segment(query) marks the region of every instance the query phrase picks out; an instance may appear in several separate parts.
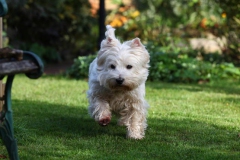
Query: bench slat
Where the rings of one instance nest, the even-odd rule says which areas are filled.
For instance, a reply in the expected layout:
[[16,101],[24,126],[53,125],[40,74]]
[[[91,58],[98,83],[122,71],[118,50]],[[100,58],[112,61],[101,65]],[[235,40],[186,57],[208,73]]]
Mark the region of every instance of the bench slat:
[[9,58],[15,58],[17,60],[22,60],[23,58],[23,52],[22,50],[12,49],[7,47],[5,48],[0,48],[0,59]]
[[27,73],[31,71],[37,70],[38,68],[38,66],[36,64],[29,60],[24,60],[20,61],[16,61],[0,63],[0,76],[3,75],[10,75],[18,73]]

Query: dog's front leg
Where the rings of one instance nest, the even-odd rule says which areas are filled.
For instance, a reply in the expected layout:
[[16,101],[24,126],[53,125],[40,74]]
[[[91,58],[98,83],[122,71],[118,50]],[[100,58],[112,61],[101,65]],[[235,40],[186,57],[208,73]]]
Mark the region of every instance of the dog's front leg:
[[127,138],[134,139],[140,139],[144,138],[145,132],[146,126],[147,128],[146,117],[146,112],[147,112],[145,108],[139,109],[134,108],[131,113],[132,114],[128,114],[132,117],[128,117],[131,119],[129,119],[129,123],[127,125]]
[[109,105],[106,101],[100,100],[96,98],[95,97],[94,101],[90,102],[89,111],[90,115],[99,123],[99,125],[105,126],[109,124],[111,120],[111,114]]

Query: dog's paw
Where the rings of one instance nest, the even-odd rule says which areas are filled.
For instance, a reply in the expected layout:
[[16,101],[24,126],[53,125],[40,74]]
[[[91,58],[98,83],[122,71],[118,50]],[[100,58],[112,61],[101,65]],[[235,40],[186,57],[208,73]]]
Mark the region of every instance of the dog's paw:
[[106,126],[110,123],[111,119],[111,117],[107,116],[109,117],[105,117],[99,120],[98,123],[98,124],[102,126]]
[[140,140],[144,138],[144,136],[139,134],[140,135],[133,135],[135,136],[131,135],[127,135],[127,139],[131,139]]
[[145,134],[143,130],[142,132],[139,130],[128,130],[127,134],[127,138],[130,139],[134,139],[138,140],[143,139]]

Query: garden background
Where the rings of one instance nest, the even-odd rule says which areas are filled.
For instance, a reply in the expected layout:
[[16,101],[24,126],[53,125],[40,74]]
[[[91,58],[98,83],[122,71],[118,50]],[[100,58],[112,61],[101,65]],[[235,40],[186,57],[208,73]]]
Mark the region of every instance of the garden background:
[[[150,105],[148,117],[148,126],[145,139],[138,141],[125,139],[126,129],[117,125],[115,116],[108,127],[102,128],[87,114],[88,101],[86,97],[88,70],[89,64],[97,54],[99,42],[99,0],[57,0],[45,1],[23,0],[8,0],[9,13],[3,18],[4,36],[4,46],[31,51],[39,55],[44,62],[47,69],[58,67],[63,67],[62,73],[54,76],[46,74],[36,80],[31,80],[21,75],[16,76],[13,84],[12,95],[12,100],[15,136],[18,142],[19,155],[21,159],[131,159],[224,159],[238,159],[240,155],[240,47],[240,5],[238,0],[131,0],[105,0],[106,16],[105,23],[110,24],[116,28],[116,35],[121,41],[130,40],[138,36],[149,52],[151,57],[149,77],[146,86],[146,98]],[[9,157],[0,140],[0,159]]]
[[[240,42],[239,37],[240,33],[240,19],[239,2],[236,0],[194,0],[188,1],[184,0],[180,1],[176,0],[167,1],[159,0],[142,0],[136,1],[132,0],[105,0],[106,16],[105,24],[110,24],[117,29],[116,34],[121,41],[128,40],[139,37],[147,48],[151,55],[151,64],[149,80],[156,80],[172,82],[207,82],[212,79],[233,78],[239,78],[240,74],[239,68],[240,62]],[[14,0],[8,0],[9,10],[7,15],[4,19],[5,45],[32,51],[39,55],[44,61],[46,65],[49,64],[75,60],[73,65],[66,73],[67,76],[75,78],[83,78],[87,77],[88,65],[94,56],[85,57],[88,55],[96,55],[99,43],[99,1],[89,0],[90,1],[80,0],[60,0],[44,1],[22,0],[18,1]]]

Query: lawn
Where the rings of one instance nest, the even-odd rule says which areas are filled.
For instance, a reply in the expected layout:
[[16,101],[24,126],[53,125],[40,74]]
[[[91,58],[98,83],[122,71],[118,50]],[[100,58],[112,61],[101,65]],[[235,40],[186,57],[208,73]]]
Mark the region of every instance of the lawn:
[[[23,76],[17,75],[14,81],[12,93],[12,105],[14,113],[14,122],[15,136],[18,142],[18,148],[20,159],[27,160],[49,160],[53,159],[60,160],[72,159],[81,160],[93,159],[108,160],[135,160],[155,159],[170,160],[177,159],[182,160],[186,159],[195,160],[211,160],[216,159],[221,160],[234,160],[239,159],[240,155],[240,83],[235,81],[221,82],[216,82],[202,85],[176,84],[157,82],[148,82],[146,90],[146,98],[151,106],[148,117],[148,126],[145,139],[141,140],[129,140],[125,138],[126,131],[125,128],[116,125],[117,120],[114,118],[108,127],[101,127],[90,118],[87,112],[88,102],[86,98],[87,84],[86,80],[72,80],[59,77],[52,77],[44,76],[37,80],[31,80]],[[0,155],[8,155],[1,141],[0,142]]]

